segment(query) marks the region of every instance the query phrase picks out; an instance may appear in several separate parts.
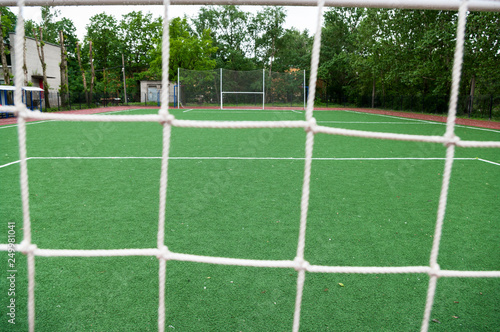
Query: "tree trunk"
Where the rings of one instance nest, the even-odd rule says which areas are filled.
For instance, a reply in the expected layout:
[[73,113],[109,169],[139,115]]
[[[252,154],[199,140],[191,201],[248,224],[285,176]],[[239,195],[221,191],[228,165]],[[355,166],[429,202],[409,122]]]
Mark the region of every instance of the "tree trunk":
[[475,90],[475,84],[476,78],[475,74],[473,74],[471,80],[470,100],[469,107],[469,118],[473,110],[473,106]]
[[67,106],[68,99],[68,95],[67,72],[67,61],[66,50],[64,46],[64,38],[63,31],[59,31],[59,35],[61,50],[60,77],[61,75],[60,91],[60,95],[62,107]]
[[1,23],[1,12],[0,15],[0,50],[2,67],[3,71],[4,79],[6,85],[10,85],[10,72],[8,67],[5,49],[5,46],[3,40],[3,27]]
[[91,73],[90,92],[90,100],[92,104],[93,92],[95,78],[95,74],[93,62],[92,51],[92,41],[90,41],[89,44],[89,58],[91,69]]
[[23,63],[24,81],[24,86],[27,86],[28,84],[28,73],[26,57],[26,37],[24,37],[24,40],[23,45],[24,43],[23,50]]
[[35,30],[33,30],[33,35],[34,33],[38,54],[41,62],[43,74],[44,95],[45,103],[45,107],[46,109],[50,108],[49,92],[47,80],[46,67],[45,59],[44,54],[43,32],[43,28],[41,26],[39,29],[39,41]]
[[372,91],[372,97],[371,108],[374,108],[375,102],[375,78],[373,78]]
[[83,81],[84,91],[87,105],[88,103],[89,105],[89,100],[88,95],[86,78],[84,69],[83,68],[81,61],[80,50],[80,46],[78,42],[77,43],[77,57],[81,73]]

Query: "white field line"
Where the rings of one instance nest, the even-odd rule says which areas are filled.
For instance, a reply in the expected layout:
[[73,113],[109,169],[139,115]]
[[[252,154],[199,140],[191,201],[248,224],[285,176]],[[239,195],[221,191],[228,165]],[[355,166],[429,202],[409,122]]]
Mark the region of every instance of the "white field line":
[[302,114],[303,114],[303,111],[299,111],[295,110],[292,109],[291,111],[295,113]]
[[500,163],[498,163],[491,161],[480,158],[477,158],[478,160],[484,162],[499,166],[500,166]]
[[407,118],[395,116],[380,114],[372,113],[368,113],[350,110],[344,110],[342,111],[347,112],[354,113],[362,115],[367,114],[371,115],[376,116],[391,118],[397,119],[399,120],[403,119],[412,121],[425,123],[430,124],[442,124],[446,125],[446,123],[443,123],[430,121],[418,119]]
[[[113,111],[98,113],[92,115],[107,114],[123,112],[127,112],[132,111],[141,110],[140,108],[138,109],[129,109],[125,110]],[[26,122],[26,125],[40,124],[41,123],[58,121],[56,120],[44,120],[40,121]],[[17,124],[14,124],[10,125],[0,126],[0,130],[1,129],[16,127],[18,126]]]
[[[302,161],[306,159],[303,157],[169,157],[170,160],[279,160]],[[97,157],[28,157],[27,160],[69,160],[73,159],[88,160],[116,160],[121,159],[125,160],[127,159],[160,160],[161,156],[142,157],[126,156],[122,157],[118,156],[113,157],[109,156]],[[392,157],[384,158],[386,157],[374,158],[336,158],[334,157],[330,158],[327,157],[323,158],[312,158],[312,160],[323,161],[366,161],[413,160],[429,161],[432,160],[445,160],[445,158],[435,157],[437,158],[397,157]],[[496,163],[481,159],[475,158],[454,158],[454,160],[479,160],[496,164]],[[0,168],[6,167],[21,162],[18,160],[0,166]]]
[[20,163],[20,160],[18,160],[16,161],[2,165],[0,167],[1,168],[9,166],[15,164]]
[[234,110],[229,110],[223,109],[225,110],[216,110],[210,111],[194,110],[190,112],[193,113],[208,113],[220,115],[225,114],[252,114],[273,113],[288,113],[291,111],[289,110],[248,110],[244,111]]
[[[402,117],[386,115],[382,114],[368,113],[361,112],[350,110],[342,110],[345,112],[349,112],[359,114],[368,114],[376,116],[392,118],[399,119],[407,119],[411,121],[422,122],[422,123],[431,124],[446,125],[446,123],[444,122],[430,121],[419,119],[406,118]],[[464,128],[469,129],[492,132],[496,133],[500,133],[500,131],[498,130],[487,128],[478,127],[461,125],[455,124],[456,127]]]
[[188,112],[193,111],[193,109],[189,109],[182,112],[184,113]]
[[[26,122],[26,125],[40,124],[41,123],[57,121],[55,120],[44,120],[42,121]],[[0,129],[4,129],[9,128],[16,127],[19,125],[15,124],[10,125],[0,126]]]
[[[454,125],[457,127],[468,129],[472,129],[476,130],[492,132],[496,133],[500,133],[500,131],[498,130],[488,128],[476,127],[470,126],[458,125]],[[445,125],[445,123],[442,124]]]
[[133,108],[135,109],[130,109],[114,111],[111,111],[99,113],[95,113],[95,115],[102,114],[108,114],[124,112],[128,112],[132,111],[143,110],[142,108]]
[[[373,124],[377,125],[378,124],[396,124],[394,125],[407,124],[414,125],[416,124],[423,125],[428,123],[403,122],[395,122],[397,121],[391,122],[382,122],[362,121],[317,121],[317,123],[327,123],[346,124]],[[440,123],[429,123],[432,124],[442,124]]]

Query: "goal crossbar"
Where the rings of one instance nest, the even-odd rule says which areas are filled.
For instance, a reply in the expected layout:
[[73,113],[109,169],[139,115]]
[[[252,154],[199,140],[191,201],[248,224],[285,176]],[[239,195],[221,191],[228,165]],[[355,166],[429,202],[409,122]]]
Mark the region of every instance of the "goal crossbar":
[[[323,6],[330,7],[350,7],[383,8],[418,9],[445,10],[458,10],[462,1],[458,0],[401,0],[397,1],[389,0],[326,0]],[[105,5],[115,5],[119,6],[128,5],[163,5],[165,1],[161,0],[56,0],[26,0],[24,6],[82,6]],[[267,5],[282,6],[317,6],[317,0],[239,0],[236,5],[263,6]],[[500,3],[490,0],[469,0],[468,9],[472,11],[500,11]],[[209,2],[206,0],[170,0],[170,4],[175,5],[235,5],[235,0],[212,0]],[[17,0],[0,0],[0,5],[7,6],[17,6]]]

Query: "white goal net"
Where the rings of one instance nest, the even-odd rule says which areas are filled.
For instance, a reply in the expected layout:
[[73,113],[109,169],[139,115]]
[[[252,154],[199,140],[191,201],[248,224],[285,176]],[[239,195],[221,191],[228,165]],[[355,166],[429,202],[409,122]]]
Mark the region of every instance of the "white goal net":
[[[321,36],[322,15],[325,0],[317,2],[317,26],[312,53],[311,68],[305,118],[297,121],[205,121],[176,119],[169,111],[169,90],[164,88],[161,93],[161,107],[157,115],[88,115],[30,112],[21,100],[23,81],[22,55],[24,30],[23,5],[70,5],[143,4],[159,3],[159,1],[139,0],[70,1],[20,0],[16,3],[12,1],[3,1],[4,5],[18,5],[20,10],[16,40],[15,83],[15,106],[0,106],[1,111],[17,114],[18,119],[19,160],[23,221],[23,241],[19,244],[0,244],[0,251],[16,250],[27,255],[28,267],[28,318],[30,331],[34,331],[36,310],[35,301],[35,257],[77,257],[150,256],[159,259],[158,278],[158,331],[166,330],[165,306],[166,263],[173,260],[211,264],[294,269],[297,273],[296,292],[293,325],[289,327],[295,331],[300,329],[301,310],[303,291],[306,286],[306,273],[390,274],[426,274],[430,277],[421,326],[422,331],[428,331],[438,278],[448,277],[475,278],[500,278],[500,271],[458,271],[441,269],[439,265],[439,252],[451,173],[456,148],[486,147],[491,148],[500,148],[500,141],[479,141],[463,140],[455,135],[456,109],[463,54],[464,32],[468,10],[500,11],[500,2],[479,0],[464,1],[442,0],[428,1],[406,0],[401,1],[379,0],[374,1],[338,0],[325,1],[328,6],[339,6],[459,10],[459,21],[457,30],[450,103],[445,134],[441,136],[431,136],[352,130],[321,126],[316,121],[313,115]],[[296,255],[293,260],[258,260],[194,255],[170,251],[165,236],[165,212],[167,201],[167,181],[172,127],[213,128],[303,128],[306,132],[302,192],[300,204],[301,208]],[[157,246],[153,248],[138,249],[130,248],[103,250],[75,250],[40,248],[32,241],[26,136],[27,128],[26,123],[28,119],[46,120],[108,122],[157,122],[163,126],[162,155],[160,182]],[[353,266],[324,266],[310,264],[305,258],[306,236],[314,139],[318,135],[337,135],[388,140],[423,142],[446,145],[446,155],[441,189],[429,264],[424,266],[365,267]],[[240,82],[234,86],[230,86],[232,72],[223,77],[224,97],[231,104],[229,94],[239,95],[246,93],[271,95],[275,92],[265,90],[262,70],[255,72],[255,77],[247,86]],[[197,95],[210,95],[212,100],[217,100],[223,91],[216,91],[222,84],[217,81],[218,71],[214,72],[199,82],[205,87]],[[168,88],[169,58],[169,21],[165,18],[163,40],[163,86]],[[315,1],[305,0],[291,1],[251,0],[240,3],[255,5],[314,5]],[[172,2],[178,4],[234,4],[234,1],[202,1],[178,0]],[[164,16],[168,18],[170,3],[166,0],[164,4]]]

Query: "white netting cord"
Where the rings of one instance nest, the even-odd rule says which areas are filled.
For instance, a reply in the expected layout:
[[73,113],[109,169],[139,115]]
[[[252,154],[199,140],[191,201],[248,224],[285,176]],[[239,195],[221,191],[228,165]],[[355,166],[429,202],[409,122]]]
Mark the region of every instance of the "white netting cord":
[[[157,245],[159,250],[164,250],[165,246],[164,241],[165,241],[164,237],[166,206],[167,193],[168,175],[168,166],[171,132],[171,115],[167,115],[167,119],[165,123],[163,123],[163,143],[162,160],[161,169],[160,188],[159,217],[158,226]],[[165,295],[166,273],[166,260],[161,255],[158,256],[159,262],[159,297],[158,320],[158,331],[164,331],[165,325]]]
[[299,236],[296,256],[295,261],[300,265],[297,269],[298,273],[297,281],[295,306],[294,310],[293,331],[298,332],[300,327],[300,320],[303,291],[305,280],[305,270],[309,264],[304,260],[305,240],[308,210],[309,205],[311,169],[313,150],[316,122],[313,116],[314,103],[316,86],[317,73],[319,64],[321,41],[322,24],[324,0],[318,0],[316,33],[314,37],[313,48],[311,58],[311,68],[309,90],[305,116],[307,123],[305,127],[306,132],[305,157],[304,173],[302,189],[301,204],[301,210],[299,232]]
[[429,324],[431,317],[431,310],[434,302],[435,292],[437,284],[438,277],[436,276],[430,276],[429,284],[427,293],[426,302],[426,306],[424,311],[424,315],[421,327],[421,332],[427,332],[428,330]]
[[[440,277],[450,277],[491,278],[496,278],[500,277],[500,271],[471,271],[449,270],[432,269],[428,266],[388,266],[384,267],[374,266],[333,266],[311,265],[306,261],[298,259],[290,260],[263,260],[245,259],[211,256],[205,256],[172,252],[165,246],[160,249],[156,248],[114,249],[41,249],[34,245],[25,245],[25,242],[14,246],[17,251],[26,254],[31,253],[35,256],[46,257],[112,257],[147,256],[161,258],[166,261],[171,261],[169,260],[197,263],[220,265],[271,268],[287,268],[299,271],[303,270],[307,272],[316,273],[357,274],[401,274],[416,273],[434,275]],[[0,244],[0,251],[7,251],[9,247],[7,244]]]
[[22,74],[24,41],[25,36],[24,19],[24,0],[18,0],[18,7],[19,13],[17,17],[16,29],[15,40],[15,63],[14,72],[15,84],[14,103],[18,111],[25,108],[22,102],[22,88],[24,83]]
[[35,285],[35,257],[33,253],[29,252],[27,253],[28,273],[28,310],[29,332],[35,332],[35,291],[34,293]]
[[314,139],[314,133],[310,127],[306,135],[306,145],[305,149],[306,153],[304,171],[301,202],[301,210],[299,232],[299,236],[297,250],[295,261],[299,266],[295,267],[298,271],[296,299],[294,312],[293,331],[295,332],[299,331],[302,297],[305,279],[305,270],[309,264],[304,259],[305,241],[307,220],[310,192],[310,183],[312,158]]
[[293,332],[298,332],[300,328],[300,322],[301,306],[303,294],[303,290],[305,281],[305,270],[299,270],[298,273],[296,292],[296,296],[294,312],[293,325]]
[[318,3],[317,19],[316,24],[316,32],[314,37],[312,53],[311,58],[311,68],[309,84],[309,88],[306,109],[306,120],[310,120],[313,116],[314,101],[315,97],[317,73],[319,65],[319,61],[321,44],[321,34],[323,15],[324,0],[319,0]]
[[457,31],[456,38],[456,43],[452,73],[452,82],[448,115],[446,132],[445,136],[451,138],[454,136],[454,130],[456,119],[456,115],[459,87],[460,83],[464,52],[464,40],[466,24],[466,20],[468,7],[468,1],[464,0],[461,4],[458,13]]
[[[14,102],[17,112],[19,150],[20,166],[20,179],[21,195],[23,214],[23,246],[27,247],[31,247],[31,227],[29,203],[29,195],[26,140],[26,122],[25,117],[27,110],[25,106],[22,102],[22,95],[23,77],[22,72],[24,39],[24,0],[19,0],[18,5],[19,13],[17,19],[15,43],[15,58],[16,62],[14,70],[15,80],[15,85]],[[35,296],[34,292],[35,284],[35,271],[34,256],[33,252],[29,252],[27,257],[28,279],[28,317],[29,331],[34,332],[35,328]]]
[[161,102],[161,106],[163,111],[168,113],[169,101],[169,49],[170,45],[169,43],[170,39],[169,28],[169,12],[170,0],[164,0],[164,10],[163,25],[162,48],[162,81]]
[[436,286],[440,268],[438,262],[439,249],[447,202],[450,181],[455,151],[455,143],[453,140],[459,141],[454,133],[458,92],[461,74],[463,58],[463,50],[466,18],[467,14],[467,0],[464,0],[460,7],[458,14],[457,35],[452,76],[452,88],[445,137],[451,140],[447,145],[445,165],[440,196],[436,223],[430,259],[430,267],[431,269],[429,285],[421,330],[423,332],[427,331],[434,301]]
[[[169,101],[169,32],[169,8],[170,4],[169,0],[164,0],[163,36],[162,41],[162,79],[161,106],[159,113],[163,127],[162,138],[163,136],[162,147],[162,157],[160,181],[159,204],[159,216],[158,225],[157,244],[158,250],[165,252],[169,250],[165,246],[165,235],[164,231],[165,227],[166,203],[168,182],[168,168],[169,154],[171,139],[171,127],[174,117],[168,113]],[[159,265],[159,277],[158,322],[158,331],[163,332],[165,329],[165,299],[166,277],[166,260],[162,255],[158,255]]]

